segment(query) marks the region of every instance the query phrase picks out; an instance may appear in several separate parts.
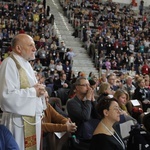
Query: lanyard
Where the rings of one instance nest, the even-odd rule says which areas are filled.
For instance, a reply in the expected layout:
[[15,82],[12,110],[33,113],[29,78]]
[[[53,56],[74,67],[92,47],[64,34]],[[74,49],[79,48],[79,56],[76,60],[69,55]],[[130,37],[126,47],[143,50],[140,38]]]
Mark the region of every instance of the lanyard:
[[125,150],[125,146],[122,140],[116,132],[115,131],[116,137],[110,129],[108,129],[108,127],[101,121],[102,124],[105,129],[117,140],[115,141],[119,141],[118,142],[123,148]]

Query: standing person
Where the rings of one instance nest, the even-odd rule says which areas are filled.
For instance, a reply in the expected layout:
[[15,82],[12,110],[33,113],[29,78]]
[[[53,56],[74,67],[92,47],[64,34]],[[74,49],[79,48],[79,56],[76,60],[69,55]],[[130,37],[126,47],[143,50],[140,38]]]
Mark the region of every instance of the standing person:
[[140,1],[139,10],[139,14],[142,15],[143,15],[144,3],[144,1],[142,0]]
[[100,122],[94,132],[90,146],[90,149],[88,150],[100,150],[98,149],[105,150],[125,150],[125,145],[121,137],[113,127],[116,122],[119,122],[120,118],[120,114],[121,114],[120,108],[116,100],[113,98],[111,98],[111,99],[106,97],[100,101],[97,105],[97,109],[98,113],[102,120]]
[[46,0],[43,0],[43,5],[45,11],[46,5]]
[[74,53],[72,48],[68,48],[68,50],[66,54],[67,60],[68,60],[70,65],[72,66],[73,64],[73,57],[75,57],[75,53]]
[[[40,149],[41,127],[41,119],[43,108],[41,97],[44,94],[45,88],[43,85],[37,83],[37,79],[36,79],[34,71],[29,62],[31,60],[35,60],[35,54],[36,50],[34,41],[33,41],[32,37],[26,34],[17,34],[12,40],[12,54],[2,62],[0,70],[0,79],[1,83],[0,90],[0,102],[1,108],[3,112],[2,119],[2,124],[6,125],[13,135],[15,139],[19,146],[20,150],[24,150],[29,148],[38,150]],[[29,136],[26,131],[29,131],[29,135],[31,133]],[[30,142],[30,145],[27,143]]]

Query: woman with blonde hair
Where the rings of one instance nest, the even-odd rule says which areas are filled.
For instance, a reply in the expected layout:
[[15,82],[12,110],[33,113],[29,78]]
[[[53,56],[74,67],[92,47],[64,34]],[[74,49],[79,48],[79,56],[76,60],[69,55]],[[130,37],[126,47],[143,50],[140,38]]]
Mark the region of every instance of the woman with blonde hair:
[[129,99],[129,95],[126,90],[118,89],[114,94],[114,98],[116,99],[118,103],[120,108],[121,108],[121,119],[122,117],[121,122],[129,121],[127,120],[133,120],[135,124],[136,122],[137,124],[137,120],[136,120],[132,117],[128,111],[127,106],[126,106],[129,101],[130,103]]
[[118,89],[114,94],[114,98],[116,98],[116,100],[117,100],[120,107],[123,111],[125,111],[126,114],[129,114],[127,109],[126,105],[129,100],[129,93],[128,95],[127,91],[120,89]]
[[110,86],[110,84],[106,82],[105,82],[101,83],[101,84],[99,88],[98,94],[99,96],[97,100],[97,101],[101,101],[100,100],[107,96],[109,97],[113,97],[112,92]]

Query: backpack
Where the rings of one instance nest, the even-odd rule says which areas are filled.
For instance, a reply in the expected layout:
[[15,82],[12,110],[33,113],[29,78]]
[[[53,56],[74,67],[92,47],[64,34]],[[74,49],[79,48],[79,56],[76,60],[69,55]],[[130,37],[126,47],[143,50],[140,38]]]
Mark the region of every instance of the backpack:
[[142,125],[133,125],[131,128],[130,135],[127,142],[127,150],[150,150],[150,133],[145,130],[140,126]]

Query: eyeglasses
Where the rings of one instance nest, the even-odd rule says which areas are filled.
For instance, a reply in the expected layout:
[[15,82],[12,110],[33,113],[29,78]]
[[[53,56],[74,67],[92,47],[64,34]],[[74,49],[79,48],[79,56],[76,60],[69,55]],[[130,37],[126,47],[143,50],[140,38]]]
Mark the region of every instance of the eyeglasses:
[[111,109],[108,110],[113,110],[117,111],[122,112],[122,109],[119,107],[115,107]]
[[78,86],[90,86],[90,84],[78,84]]

